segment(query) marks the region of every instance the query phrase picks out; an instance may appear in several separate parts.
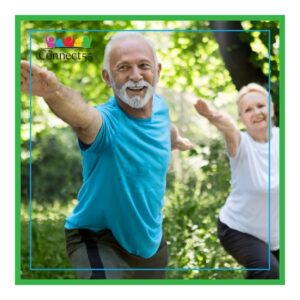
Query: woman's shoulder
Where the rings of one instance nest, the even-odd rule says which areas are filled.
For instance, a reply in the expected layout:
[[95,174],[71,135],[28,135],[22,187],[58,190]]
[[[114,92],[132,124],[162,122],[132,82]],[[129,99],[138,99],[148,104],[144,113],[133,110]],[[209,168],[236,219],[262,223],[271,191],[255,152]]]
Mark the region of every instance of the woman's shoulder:
[[280,129],[279,131],[279,127],[274,126],[273,128],[272,126],[272,133],[278,135],[279,135]]
[[280,131],[278,127],[272,127],[272,136],[271,140],[273,144],[275,142],[276,144],[279,143],[279,139]]

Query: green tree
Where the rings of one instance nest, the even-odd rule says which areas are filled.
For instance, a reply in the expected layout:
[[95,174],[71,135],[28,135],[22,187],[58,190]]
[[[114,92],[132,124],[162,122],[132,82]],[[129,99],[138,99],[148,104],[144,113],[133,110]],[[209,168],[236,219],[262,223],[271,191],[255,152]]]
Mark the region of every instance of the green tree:
[[[271,29],[271,85],[276,110],[278,115],[279,47],[279,22],[251,21],[219,23],[204,21],[84,21],[75,21],[23,21],[21,29],[21,51],[22,59],[29,59],[31,53],[32,62],[52,70],[64,84],[79,91],[92,106],[104,103],[112,93],[101,79],[102,59],[105,45],[114,31],[128,29],[149,30],[146,34],[154,40],[163,68],[159,88],[168,102],[172,121],[177,124],[181,132],[195,143],[195,149],[185,153],[174,153],[172,166],[168,175],[164,212],[164,234],[170,249],[170,268],[232,268],[240,266],[220,247],[216,234],[216,225],[218,213],[230,190],[230,172],[221,136],[197,115],[188,99],[199,97],[210,99],[216,107],[235,113],[234,97],[238,88],[249,81],[266,83],[268,79],[267,35],[250,32],[241,33],[228,36],[213,34],[212,28],[221,28],[266,29]],[[32,250],[34,267],[49,267],[68,268],[69,264],[65,255],[63,230],[64,218],[72,209],[76,202],[75,198],[81,184],[81,170],[80,155],[75,134],[54,116],[41,99],[33,98],[30,104],[30,96],[22,95],[21,103],[22,189],[22,266],[23,278],[74,278],[74,272],[30,272],[28,259],[29,251],[29,172],[31,158],[32,181]],[[74,35],[73,29],[81,29],[92,38],[92,48],[89,53],[94,59],[77,62],[72,62],[57,60],[39,60],[39,50],[45,47],[45,32],[33,32],[29,35],[29,29],[68,30],[65,35]],[[243,271],[178,271],[168,271],[168,278],[243,278]],[[241,51],[243,63],[237,63],[236,51]],[[150,29],[175,30],[161,32]],[[102,29],[101,33],[86,31]],[[28,51],[31,37],[32,52]],[[32,126],[30,140],[30,117]],[[62,36],[62,32],[56,32],[57,36]]]

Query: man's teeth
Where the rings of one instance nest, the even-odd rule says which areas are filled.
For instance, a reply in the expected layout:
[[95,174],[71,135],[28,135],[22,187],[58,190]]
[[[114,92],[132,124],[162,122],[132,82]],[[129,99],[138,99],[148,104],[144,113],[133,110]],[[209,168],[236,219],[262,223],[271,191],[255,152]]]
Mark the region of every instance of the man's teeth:
[[145,87],[129,87],[129,89],[134,90],[140,90],[144,88]]

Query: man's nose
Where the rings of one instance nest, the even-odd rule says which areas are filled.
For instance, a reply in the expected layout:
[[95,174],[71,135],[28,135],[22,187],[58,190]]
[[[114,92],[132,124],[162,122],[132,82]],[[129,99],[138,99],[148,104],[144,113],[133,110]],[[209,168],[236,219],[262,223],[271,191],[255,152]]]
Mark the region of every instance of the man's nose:
[[130,75],[130,79],[134,81],[141,81],[139,80],[143,79],[143,77],[139,68],[137,67],[132,67],[131,73]]

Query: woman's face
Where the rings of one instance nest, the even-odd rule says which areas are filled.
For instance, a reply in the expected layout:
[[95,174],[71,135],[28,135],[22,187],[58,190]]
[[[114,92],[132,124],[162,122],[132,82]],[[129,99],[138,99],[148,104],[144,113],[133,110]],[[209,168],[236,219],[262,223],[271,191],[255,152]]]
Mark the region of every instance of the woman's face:
[[[268,97],[262,93],[255,91],[251,91],[253,92],[248,93],[241,98],[239,104],[240,119],[246,127],[247,131],[252,134],[255,134],[255,132],[260,132],[266,130],[268,130],[269,116]],[[270,112],[272,118],[274,114],[273,103],[271,103]]]

